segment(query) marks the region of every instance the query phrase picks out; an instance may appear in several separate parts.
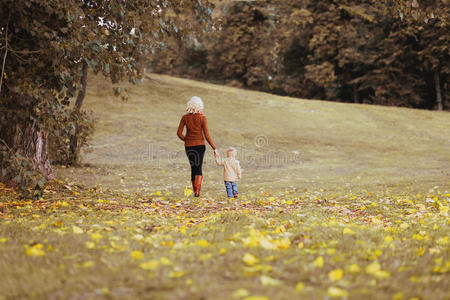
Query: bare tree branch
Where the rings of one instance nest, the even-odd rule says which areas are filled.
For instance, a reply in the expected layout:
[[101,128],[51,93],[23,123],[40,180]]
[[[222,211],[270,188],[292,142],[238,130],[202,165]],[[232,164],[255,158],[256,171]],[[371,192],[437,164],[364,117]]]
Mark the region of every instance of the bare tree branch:
[[0,78],[0,95],[1,97],[2,86],[4,74],[5,67],[7,54],[8,52],[8,31],[9,17],[8,15],[8,20],[7,25],[5,29],[5,52],[3,60],[1,73]]

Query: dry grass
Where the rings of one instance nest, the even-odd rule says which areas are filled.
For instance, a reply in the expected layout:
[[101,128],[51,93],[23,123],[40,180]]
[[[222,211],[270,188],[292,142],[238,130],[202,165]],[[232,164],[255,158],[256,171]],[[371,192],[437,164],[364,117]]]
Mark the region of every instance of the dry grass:
[[[61,170],[60,174],[70,180],[72,176],[88,186],[99,185],[133,191],[149,191],[169,188],[180,193],[189,180],[187,162],[185,158],[183,144],[176,136],[176,128],[184,110],[185,103],[193,94],[204,98],[211,135],[220,150],[232,145],[238,149],[238,156],[245,171],[241,186],[243,190],[254,190],[267,185],[277,188],[295,186],[299,188],[336,188],[349,184],[363,187],[402,184],[424,184],[428,187],[447,184],[450,176],[450,115],[446,112],[439,112],[376,106],[358,105],[296,99],[153,74],[151,78],[132,90],[130,100],[125,102],[113,97],[109,85],[98,79],[90,80],[85,107],[93,110],[98,119],[93,145],[94,152],[85,155],[84,162],[93,166],[88,170],[80,169]],[[221,171],[214,166],[212,152],[209,147],[205,169],[206,190],[215,193],[221,189]]]
[[[58,168],[58,174],[66,183],[54,183],[47,188],[40,203],[18,200],[12,192],[0,186],[0,299],[328,299],[335,296],[333,288],[339,288],[337,298],[362,299],[448,299],[450,260],[449,242],[450,230],[448,214],[450,162],[449,149],[450,115],[446,113],[395,108],[301,100],[152,74],[151,79],[132,90],[129,102],[122,102],[112,96],[110,86],[97,77],[90,81],[86,105],[98,117],[92,152],[84,155],[85,168]],[[189,181],[188,165],[182,143],[175,134],[186,100],[194,94],[204,98],[211,135],[220,149],[235,145],[244,170],[239,200],[226,200],[220,170],[212,164],[212,151],[208,149],[203,197],[199,199],[185,196],[183,192]],[[73,183],[81,183],[90,190],[75,187]]]

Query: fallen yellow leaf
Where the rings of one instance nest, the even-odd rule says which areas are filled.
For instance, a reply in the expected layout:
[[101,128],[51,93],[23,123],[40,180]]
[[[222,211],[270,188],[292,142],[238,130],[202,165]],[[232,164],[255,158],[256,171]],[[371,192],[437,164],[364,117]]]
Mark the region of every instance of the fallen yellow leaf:
[[143,258],[143,253],[140,251],[136,250],[136,251],[131,252],[130,256],[135,259],[138,260],[142,260]]
[[328,275],[329,279],[333,281],[337,281],[343,278],[344,274],[343,270],[341,269],[336,269],[334,270],[329,272]]
[[103,238],[101,237],[103,237],[100,233],[96,232],[92,234],[91,235],[91,239],[95,240],[99,240]]
[[39,243],[31,247],[28,247],[26,250],[26,254],[30,256],[44,256],[45,254],[44,250],[43,249],[43,245]]
[[249,295],[249,293],[246,289],[242,288],[239,289],[234,292],[233,291],[232,297],[235,298],[240,298],[245,297]]
[[265,238],[261,238],[259,241],[261,247],[265,249],[271,250],[275,250],[279,248],[278,247],[276,244]]
[[356,232],[349,228],[344,228],[343,231],[344,236],[346,234],[352,235],[357,233]]
[[348,297],[348,293],[347,291],[340,288],[334,287],[329,287],[328,290],[328,296],[335,298]]
[[251,296],[244,298],[244,300],[269,300],[269,298],[264,296]]
[[314,265],[319,268],[322,268],[324,264],[324,260],[322,256],[320,256],[316,258],[313,262]]
[[404,298],[404,297],[403,293],[399,292],[395,294],[394,294],[392,298],[392,300],[403,300]]
[[291,243],[289,239],[290,238],[283,238],[279,240],[276,240],[274,241],[278,248],[281,249],[285,249],[289,248]]
[[79,227],[74,225],[73,224],[72,229],[75,234],[82,234],[83,232],[83,230]]
[[410,225],[406,223],[402,223],[400,226],[401,229],[407,229],[409,226]]
[[206,247],[210,246],[210,243],[208,241],[204,240],[198,240],[197,243],[198,246],[201,247]]
[[350,265],[349,268],[349,272],[352,273],[357,273],[361,271],[360,267],[355,263],[355,264]]
[[297,292],[301,292],[304,288],[305,284],[302,282],[298,282],[296,286],[296,290]]
[[274,279],[268,276],[262,275],[260,278],[261,284],[264,286],[276,286],[281,284],[281,281],[276,279]]
[[376,273],[377,271],[381,270],[381,268],[380,264],[376,261],[374,261],[374,262],[370,264],[365,267],[365,270],[367,274],[371,274],[371,275]]
[[139,267],[145,270],[156,270],[159,266],[159,261],[155,260],[152,260],[142,263],[138,266],[141,266]]
[[374,261],[374,262],[366,266],[365,270],[367,274],[373,275],[374,276],[379,279],[384,279],[390,277],[390,273],[386,271],[382,270],[380,264],[376,261]]
[[191,189],[186,186],[184,192],[185,197],[188,197],[192,195],[193,193],[192,189]]
[[163,256],[160,260],[161,264],[164,265],[172,265],[172,263],[168,258],[164,257]]
[[179,270],[181,271],[173,271],[169,273],[169,278],[178,278],[183,276],[187,274],[187,271],[183,270]]
[[242,259],[244,263],[245,263],[250,266],[252,266],[258,263],[260,261],[255,256],[249,253],[245,253]]

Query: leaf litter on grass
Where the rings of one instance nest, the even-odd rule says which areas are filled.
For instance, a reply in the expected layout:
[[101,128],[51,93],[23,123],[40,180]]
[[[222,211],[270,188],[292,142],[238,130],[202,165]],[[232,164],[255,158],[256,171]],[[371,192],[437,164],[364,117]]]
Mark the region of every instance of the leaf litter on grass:
[[[297,192],[293,190],[285,190],[257,193],[229,201],[217,201],[213,198],[199,198],[170,196],[165,190],[151,196],[78,189],[70,191],[61,187],[61,183],[55,182],[46,188],[43,198],[37,201],[23,200],[2,186],[0,190],[1,211],[0,238],[1,275],[7,280],[0,281],[1,295],[9,298],[19,293],[26,298],[49,296],[49,290],[40,288],[47,285],[69,298],[79,293],[78,284],[83,282],[83,289],[93,291],[101,287],[107,289],[109,296],[121,298],[149,295],[162,298],[185,297],[205,297],[209,299],[289,299],[294,293],[302,297],[369,298],[374,295],[383,298],[395,298],[444,299],[449,282],[450,261],[449,244],[450,229],[448,214],[450,195],[438,191],[425,195],[408,195],[389,192],[354,193]],[[14,284],[6,278],[19,275],[21,284]],[[66,285],[52,278],[70,278]],[[87,272],[94,267],[96,272]]]

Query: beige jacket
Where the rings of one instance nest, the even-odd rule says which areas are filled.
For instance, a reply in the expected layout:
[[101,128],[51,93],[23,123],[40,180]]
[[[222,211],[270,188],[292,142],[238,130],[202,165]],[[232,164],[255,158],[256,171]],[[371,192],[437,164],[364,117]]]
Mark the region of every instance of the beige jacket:
[[238,180],[241,179],[241,169],[239,161],[237,160],[233,157],[228,157],[223,159],[219,157],[215,157],[216,163],[218,165],[220,165],[224,167],[224,181],[233,181],[233,182]]

